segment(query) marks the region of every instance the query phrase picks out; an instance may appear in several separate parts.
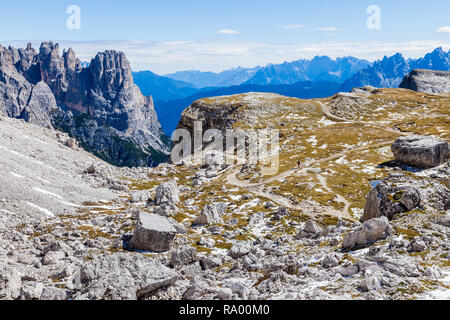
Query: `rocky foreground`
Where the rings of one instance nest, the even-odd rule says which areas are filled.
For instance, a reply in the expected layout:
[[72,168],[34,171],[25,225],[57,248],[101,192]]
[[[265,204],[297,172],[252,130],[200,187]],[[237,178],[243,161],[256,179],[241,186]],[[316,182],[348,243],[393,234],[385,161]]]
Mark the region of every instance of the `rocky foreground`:
[[[352,93],[319,100],[302,100],[267,94],[252,94],[206,99],[198,102],[185,112],[180,124],[189,130],[191,122],[206,116],[207,111],[227,105],[228,120],[209,118],[208,125],[220,128],[261,126],[281,129],[280,172],[276,176],[262,177],[257,167],[218,164],[197,166],[163,164],[155,168],[116,168],[88,154],[66,135],[7,118],[0,118],[0,157],[4,190],[1,194],[0,255],[0,299],[367,299],[418,299],[450,297],[450,171],[449,154],[448,95],[429,95],[403,90],[383,90],[372,88],[360,88]],[[301,159],[302,167],[296,168],[296,159]]]

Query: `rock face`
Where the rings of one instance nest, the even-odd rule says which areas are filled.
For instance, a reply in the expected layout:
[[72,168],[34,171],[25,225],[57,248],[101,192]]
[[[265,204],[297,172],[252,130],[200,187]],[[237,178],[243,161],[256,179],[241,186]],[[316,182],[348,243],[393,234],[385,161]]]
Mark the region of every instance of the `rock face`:
[[400,88],[410,89],[418,92],[433,93],[450,93],[450,72],[446,71],[439,71],[431,70],[417,69],[412,71],[407,75],[404,78],[401,84],[400,83]]
[[342,246],[344,250],[349,250],[363,248],[369,246],[377,241],[381,240],[386,238],[393,233],[392,229],[387,218],[385,217],[381,217],[366,222],[345,236]]
[[435,167],[445,163],[450,159],[450,150],[448,142],[441,141],[432,137],[414,135],[412,136],[402,137],[396,140],[391,148],[396,160],[413,166],[424,167]]
[[176,229],[167,219],[159,215],[149,214],[141,212],[132,237],[130,242],[130,246],[135,249],[158,252],[162,252],[169,251],[172,242],[176,234]]
[[129,63],[123,52],[107,51],[97,54],[88,67],[84,68],[71,48],[60,56],[58,44],[43,42],[38,53],[29,44],[26,49],[0,48],[0,114],[21,119],[44,126],[51,125],[68,133],[77,139],[84,148],[111,163],[121,166],[152,166],[167,159],[168,148],[154,109],[152,98],[143,96],[133,80]]

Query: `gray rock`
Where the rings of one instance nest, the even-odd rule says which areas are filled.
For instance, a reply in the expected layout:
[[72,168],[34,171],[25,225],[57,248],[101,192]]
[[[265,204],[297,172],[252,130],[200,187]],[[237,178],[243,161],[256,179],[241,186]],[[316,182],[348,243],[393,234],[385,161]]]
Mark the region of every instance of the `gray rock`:
[[239,242],[232,246],[230,250],[229,249],[229,254],[232,258],[237,259],[242,257],[250,253],[251,249],[251,245],[249,243],[245,243]]
[[446,71],[429,70],[419,69],[415,69],[405,76],[401,84],[400,83],[400,88],[410,89],[418,92],[433,93],[446,93],[450,92],[450,72]]
[[417,189],[411,186],[404,186],[392,187],[384,182],[382,182],[374,189],[369,192],[365,206],[364,213],[361,221],[363,222],[375,218],[384,216],[391,220],[396,214],[404,212],[411,211],[419,205],[421,200],[419,192]]
[[172,242],[176,234],[176,228],[165,218],[157,215],[141,212],[139,219],[135,228],[130,242],[130,246],[135,249],[152,251],[157,252],[162,252],[169,251]]
[[173,251],[171,255],[170,260],[171,265],[175,267],[188,265],[196,261],[197,259],[197,251],[195,248],[188,246],[182,246],[184,247],[180,247]]
[[424,167],[435,167],[445,163],[450,159],[450,149],[448,143],[429,136],[425,136],[413,135],[414,136],[399,137],[394,143],[391,148],[396,160],[413,166]]
[[439,218],[437,221],[438,224],[446,227],[450,227],[450,215],[446,215],[446,216]]
[[220,258],[212,256],[205,256],[207,257],[202,257],[200,262],[202,267],[206,270],[210,270],[218,267],[222,265],[222,261]]
[[322,266],[326,268],[332,268],[338,266],[340,261],[339,257],[335,254],[328,254],[322,261]]
[[392,234],[393,232],[388,220],[385,216],[380,218],[376,218],[365,222],[349,233],[345,236],[343,242],[342,246],[344,250],[357,249],[367,247],[374,243],[378,241],[386,238]]
[[420,239],[416,239],[410,243],[408,247],[408,251],[413,252],[422,252],[426,250],[427,249],[427,245]]
[[305,238],[312,238],[314,239],[319,237],[323,231],[323,228],[319,227],[313,220],[308,220],[305,224],[304,229],[299,232],[296,236],[296,239],[299,240]]
[[156,189],[155,202],[156,205],[171,204],[171,205],[178,204],[180,201],[179,197],[179,193],[176,181],[172,180],[162,184]]
[[174,284],[178,278],[178,274],[174,271],[164,266],[152,259],[139,254],[121,253],[115,253],[115,254],[103,256],[96,260],[85,263],[80,271],[81,292],[75,296],[76,300],[88,299],[121,300],[133,300],[142,298],[150,294],[156,290]]
[[49,301],[62,300],[66,300],[68,297],[66,290],[54,287],[45,287],[42,292],[40,299],[40,300]]
[[108,160],[122,166],[152,166],[168,157],[169,147],[164,141],[164,135],[157,117],[152,98],[144,97],[133,81],[130,65],[123,52],[109,51],[98,53],[85,69],[71,48],[60,55],[58,43],[44,42],[37,53],[29,44],[26,49],[6,49],[0,46],[0,113],[9,117],[18,118],[46,127],[52,125],[63,129],[78,140],[82,140],[89,150],[102,152]]
[[19,297],[23,300],[40,300],[42,294],[44,289],[44,285],[42,283],[36,282],[27,282],[22,286],[21,291],[21,297]]
[[7,264],[0,263],[0,300],[11,300],[19,298],[22,285],[21,275],[14,267],[6,265]]
[[201,237],[197,244],[197,245],[209,248],[213,248],[216,242],[215,240],[209,237]]
[[165,217],[171,217],[175,216],[178,212],[178,208],[176,206],[168,204],[164,204],[159,207],[158,207],[154,210],[154,214],[156,214]]
[[360,288],[365,292],[376,290],[374,291],[381,289],[382,285],[381,281],[379,276],[375,275],[373,275],[362,280],[360,284]]
[[204,225],[216,223],[223,223],[223,220],[221,215],[218,211],[216,206],[213,204],[207,204],[209,205],[205,205],[200,214],[195,221],[194,224],[200,225]]

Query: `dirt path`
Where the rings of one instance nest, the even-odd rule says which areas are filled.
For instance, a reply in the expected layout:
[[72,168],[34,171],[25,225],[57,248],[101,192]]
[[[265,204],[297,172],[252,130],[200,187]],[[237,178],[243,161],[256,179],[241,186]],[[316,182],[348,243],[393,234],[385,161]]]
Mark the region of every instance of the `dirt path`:
[[[302,168],[293,168],[268,179],[262,182],[253,184],[245,181],[239,180],[236,175],[239,171],[239,168],[231,171],[227,176],[227,183],[234,186],[244,188],[250,192],[259,196],[264,197],[287,208],[298,210],[303,210],[304,207],[293,204],[290,200],[284,197],[263,191],[265,185],[272,182],[284,179],[293,175],[299,175],[305,172],[310,168],[312,164],[317,164],[331,161],[339,158],[351,152],[364,150],[370,148],[383,146],[392,144],[395,141],[389,141],[348,150],[335,154],[329,157],[317,160],[312,160],[303,164]],[[348,219],[353,219],[349,211],[350,205],[351,205],[345,198],[338,194],[336,194],[337,201],[345,204],[342,211],[329,211],[322,213]],[[322,176],[318,175],[319,181],[323,187],[332,193],[334,193],[327,184],[326,179]]]
[[[273,182],[282,180],[294,175],[300,175],[304,173],[311,167],[321,163],[329,162],[344,156],[352,152],[365,150],[369,148],[381,147],[383,146],[390,145],[395,141],[387,141],[389,142],[378,143],[343,151],[332,155],[326,158],[315,160],[306,161],[300,168],[295,167],[279,174],[259,183],[251,183],[237,179],[237,173],[239,172],[239,168],[230,171],[227,176],[227,183],[231,185],[247,189],[248,191],[261,197],[266,198],[287,208],[299,210],[305,209],[298,205],[293,204],[290,200],[285,197],[269,193],[263,191],[265,185]],[[316,101],[321,108],[322,112],[329,118],[336,121],[368,125],[367,123],[347,119],[336,116],[331,113],[327,105],[319,101]],[[331,215],[352,219],[349,209],[351,205],[343,196],[336,194],[337,201],[344,204],[344,209],[340,211],[331,212]],[[318,174],[317,176],[323,188],[332,193],[334,193],[327,183],[326,178]],[[379,127],[378,129],[401,135],[407,135],[408,133],[401,132],[391,128],[385,127]],[[324,212],[324,214],[330,214],[330,212]]]
[[[370,126],[370,123],[365,122],[361,121],[352,120],[343,118],[332,114],[328,106],[324,103],[319,101],[314,101],[320,106],[323,113],[329,118],[336,121],[351,123],[359,124],[367,126]],[[393,133],[400,135],[409,135],[411,134],[407,132],[403,132],[393,128],[382,126],[378,126],[377,129],[380,129],[388,132]]]

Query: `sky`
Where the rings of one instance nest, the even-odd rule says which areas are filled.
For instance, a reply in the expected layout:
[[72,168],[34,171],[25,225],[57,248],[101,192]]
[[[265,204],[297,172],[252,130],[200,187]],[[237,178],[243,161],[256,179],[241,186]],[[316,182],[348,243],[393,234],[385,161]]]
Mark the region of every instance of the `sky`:
[[[23,46],[29,41],[38,48],[40,42],[50,40],[59,43],[62,48],[72,47],[82,61],[88,61],[99,51],[110,49],[125,51],[134,70],[149,70],[161,74],[184,70],[219,71],[240,66],[249,67],[313,57],[317,55],[328,55],[333,58],[351,55],[372,61],[400,51],[406,57],[419,57],[439,46],[450,50],[450,0],[370,0],[328,0],[314,1],[292,0],[228,0],[224,1],[210,0],[130,0],[126,1],[110,0],[38,0],[2,0],[0,11],[0,43],[4,45]],[[368,12],[369,7],[377,10]],[[72,11],[74,5],[78,10]]]

